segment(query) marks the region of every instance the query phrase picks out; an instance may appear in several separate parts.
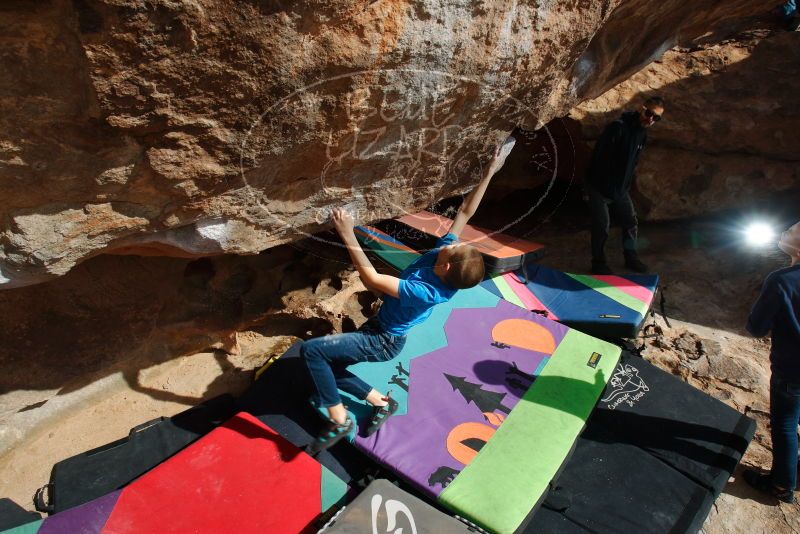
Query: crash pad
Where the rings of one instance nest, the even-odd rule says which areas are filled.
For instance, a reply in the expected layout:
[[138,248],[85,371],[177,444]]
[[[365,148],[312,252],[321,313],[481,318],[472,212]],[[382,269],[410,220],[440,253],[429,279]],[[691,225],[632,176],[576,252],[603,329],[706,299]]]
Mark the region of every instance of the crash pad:
[[[300,348],[303,342],[299,339],[275,360],[267,359],[267,367],[258,373],[258,377],[238,401],[239,408],[251,414],[296,446],[301,449],[307,446],[323,428],[323,422],[316,410],[309,402],[313,386],[306,367],[300,358]],[[354,483],[368,476],[374,476],[378,470],[378,466],[366,456],[347,444],[342,442],[318,453],[314,458],[346,483]]]
[[357,239],[365,250],[375,255],[382,261],[388,265],[398,270],[403,270],[421,255],[420,254],[396,239],[374,227],[370,226],[358,226],[353,229]]
[[41,512],[57,513],[100,497],[122,487],[168,458],[231,417],[236,411],[236,402],[232,396],[225,394],[209,400],[171,417],[161,417],[136,426],[130,430],[128,436],[58,462],[53,467],[48,485],[37,491],[37,507]]
[[[356,364],[348,369],[381,391],[391,390],[401,408],[371,437],[357,436],[353,445],[382,465],[409,481],[417,490],[478,525],[496,532],[512,532],[524,522],[565,460],[619,358],[620,349],[504,301],[480,287],[460,291],[448,302],[436,306],[427,321],[410,329],[406,345],[396,358],[387,362]],[[357,414],[362,429],[370,413],[362,401],[346,397],[345,403]]]
[[[527,261],[535,260],[543,255],[545,249],[544,245],[469,224],[461,232],[460,241],[473,246],[482,253],[488,273],[500,273],[519,268]],[[453,222],[449,218],[427,211],[422,211],[382,223],[379,228],[393,237],[417,250],[425,250],[433,247],[436,240],[447,232]]]
[[465,534],[473,531],[465,524],[446,514],[384,479],[380,479],[372,482],[327,525],[321,532],[327,534],[360,534],[370,532],[396,532],[426,534]]
[[698,532],[716,499],[741,459],[755,431],[755,421],[641,358],[625,352],[622,357],[561,474],[554,482],[546,500],[530,521],[525,533],[561,533],[586,532],[609,534],[621,532],[685,534]]
[[348,488],[342,480],[251,415],[239,413],[185,449],[122,489],[82,505],[51,516],[29,527],[40,533],[126,533],[153,532],[172,533],[195,532],[269,532],[291,534],[316,531],[322,524],[316,524],[326,510],[342,504]]
[[[522,268],[512,272],[492,275],[482,282],[481,286],[495,295],[521,307],[534,311],[590,335],[604,339],[625,338],[636,338],[653,303],[659,283],[659,275],[587,275],[567,273],[528,261]],[[386,264],[401,271],[416,258],[402,242],[376,228],[366,226],[364,230],[359,240],[364,248]]]
[[659,275],[585,275],[568,273],[533,263],[527,263],[525,268],[484,280],[482,286],[497,295],[518,305],[537,312],[590,335],[603,338],[633,338],[637,336],[652,305],[659,283]]

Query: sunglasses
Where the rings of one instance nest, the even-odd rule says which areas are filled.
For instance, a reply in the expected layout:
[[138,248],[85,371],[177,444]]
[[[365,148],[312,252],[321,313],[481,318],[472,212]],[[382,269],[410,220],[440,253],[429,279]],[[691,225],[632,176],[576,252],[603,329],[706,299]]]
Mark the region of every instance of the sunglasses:
[[650,118],[655,122],[657,122],[661,120],[661,115],[655,113],[648,108],[645,108],[644,113],[645,117]]

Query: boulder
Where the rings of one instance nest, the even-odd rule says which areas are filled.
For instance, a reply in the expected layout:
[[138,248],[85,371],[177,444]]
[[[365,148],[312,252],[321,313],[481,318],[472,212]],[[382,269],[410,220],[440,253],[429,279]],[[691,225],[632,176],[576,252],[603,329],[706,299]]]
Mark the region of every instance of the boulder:
[[524,3],[505,1],[420,2],[319,0],[302,2],[207,0],[53,0],[49,2],[14,2],[0,7],[0,66],[3,70],[0,129],[0,288],[19,287],[62,275],[87,258],[104,252],[195,257],[227,253],[252,254],[323,229],[330,207],[345,204],[367,221],[415,210],[474,186],[493,147],[517,126],[534,131],[586,98],[598,95],[676,45],[688,45],[703,34],[728,31],[764,8],[758,0],[649,0]]

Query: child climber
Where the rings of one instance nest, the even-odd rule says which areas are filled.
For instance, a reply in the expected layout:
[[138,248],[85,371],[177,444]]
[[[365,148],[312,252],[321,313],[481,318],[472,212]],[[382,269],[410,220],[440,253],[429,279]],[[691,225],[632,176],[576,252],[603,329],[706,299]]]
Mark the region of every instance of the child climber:
[[481,255],[473,246],[457,243],[458,236],[476,210],[492,177],[499,169],[513,144],[513,137],[496,151],[479,184],[463,202],[447,233],[437,241],[435,248],[414,261],[396,277],[378,273],[361,248],[354,234],[354,222],[350,214],[340,207],[331,213],[334,224],[365,286],[383,295],[383,303],[377,316],[370,319],[356,332],[325,336],[303,343],[301,355],[309,371],[316,390],[311,402],[328,410],[330,423],[309,447],[308,451],[313,454],[329,447],[351,432],[355,425],[342,403],[338,390],[342,390],[373,405],[373,413],[364,434],[372,435],[398,408],[397,402],[373,388],[347,370],[347,366],[362,362],[380,362],[390,360],[398,355],[406,342],[406,334],[411,327],[422,322],[431,314],[433,306],[450,300],[458,290],[473,287],[484,278],[484,263]]

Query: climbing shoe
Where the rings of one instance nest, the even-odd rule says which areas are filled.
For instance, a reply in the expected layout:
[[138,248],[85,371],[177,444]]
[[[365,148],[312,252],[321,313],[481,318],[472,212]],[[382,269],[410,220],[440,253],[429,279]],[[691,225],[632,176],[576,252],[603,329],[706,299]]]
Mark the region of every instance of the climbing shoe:
[[306,452],[312,456],[323,450],[327,449],[349,434],[354,429],[354,422],[349,416],[344,423],[340,424],[330,421],[325,430],[322,431],[312,443],[307,446]]
[[765,474],[759,473],[753,470],[745,470],[743,473],[744,480],[752,487],[760,491],[768,494],[785,503],[794,503],[794,491],[779,488],[773,484],[770,474]]
[[365,435],[369,436],[375,433],[386,420],[397,411],[399,404],[388,395],[382,399],[387,401],[386,406],[373,406],[373,413],[368,426],[365,430]]
[[625,266],[629,269],[635,272],[640,273],[647,273],[649,270],[648,266],[639,259],[637,255],[633,254],[625,254]]

